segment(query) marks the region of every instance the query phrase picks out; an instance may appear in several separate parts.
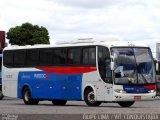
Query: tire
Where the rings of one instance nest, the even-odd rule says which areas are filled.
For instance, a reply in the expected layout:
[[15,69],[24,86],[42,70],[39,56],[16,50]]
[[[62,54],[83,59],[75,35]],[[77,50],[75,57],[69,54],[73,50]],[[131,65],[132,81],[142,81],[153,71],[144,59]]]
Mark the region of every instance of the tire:
[[0,100],[2,100],[4,96],[3,95],[1,88],[0,90]]
[[25,89],[24,87],[23,94],[23,100],[26,105],[36,105],[40,102],[38,100],[34,99],[31,98],[31,93],[28,87],[26,87]]
[[89,106],[98,106],[102,103],[99,101],[95,101],[95,95],[93,89],[90,88],[86,90],[84,94],[84,99],[85,103]]
[[129,107],[133,105],[134,103],[134,101],[126,101],[122,102],[118,102],[118,104],[122,107]]
[[55,105],[62,106],[66,104],[67,102],[67,100],[52,100],[52,103]]

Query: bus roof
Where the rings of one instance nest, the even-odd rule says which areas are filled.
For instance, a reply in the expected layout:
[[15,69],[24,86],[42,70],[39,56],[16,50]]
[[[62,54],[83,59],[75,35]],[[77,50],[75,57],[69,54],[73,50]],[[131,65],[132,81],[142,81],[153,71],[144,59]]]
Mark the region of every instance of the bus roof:
[[54,45],[45,44],[29,45],[21,46],[15,45],[8,47],[7,46],[4,50],[20,49],[24,49],[39,48],[57,47],[67,47],[82,46],[87,46],[100,45],[105,46],[109,48],[112,47],[149,47],[146,45],[137,45],[136,43],[136,45],[126,41],[122,41],[117,39],[93,39],[89,38],[87,39],[79,39],[75,41],[63,42],[58,42]]

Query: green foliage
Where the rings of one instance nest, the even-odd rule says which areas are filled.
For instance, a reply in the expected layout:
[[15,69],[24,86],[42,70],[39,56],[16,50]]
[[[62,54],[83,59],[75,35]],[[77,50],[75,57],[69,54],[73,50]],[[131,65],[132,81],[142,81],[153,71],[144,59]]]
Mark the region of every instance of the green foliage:
[[30,23],[25,23],[20,26],[17,26],[13,28],[10,28],[8,32],[7,33],[7,39],[9,39],[9,43],[12,45],[27,45],[42,44],[50,44],[49,39],[49,35],[48,30],[44,27],[40,27],[37,25],[33,25]]

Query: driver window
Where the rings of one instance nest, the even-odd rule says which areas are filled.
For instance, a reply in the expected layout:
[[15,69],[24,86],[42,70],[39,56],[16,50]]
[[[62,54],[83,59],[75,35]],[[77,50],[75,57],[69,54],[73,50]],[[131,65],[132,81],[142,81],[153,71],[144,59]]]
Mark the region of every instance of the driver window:
[[112,80],[110,66],[110,56],[108,48],[102,46],[98,46],[98,67],[101,78],[104,82],[108,83],[112,83]]

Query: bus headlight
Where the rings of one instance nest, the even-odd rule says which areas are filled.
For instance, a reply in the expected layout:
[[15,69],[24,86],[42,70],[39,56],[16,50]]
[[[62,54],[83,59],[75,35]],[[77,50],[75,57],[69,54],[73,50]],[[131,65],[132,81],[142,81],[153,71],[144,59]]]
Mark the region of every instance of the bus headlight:
[[148,93],[154,93],[156,91],[154,90],[149,90]]
[[119,89],[115,89],[114,91],[118,93],[126,93],[126,91]]

